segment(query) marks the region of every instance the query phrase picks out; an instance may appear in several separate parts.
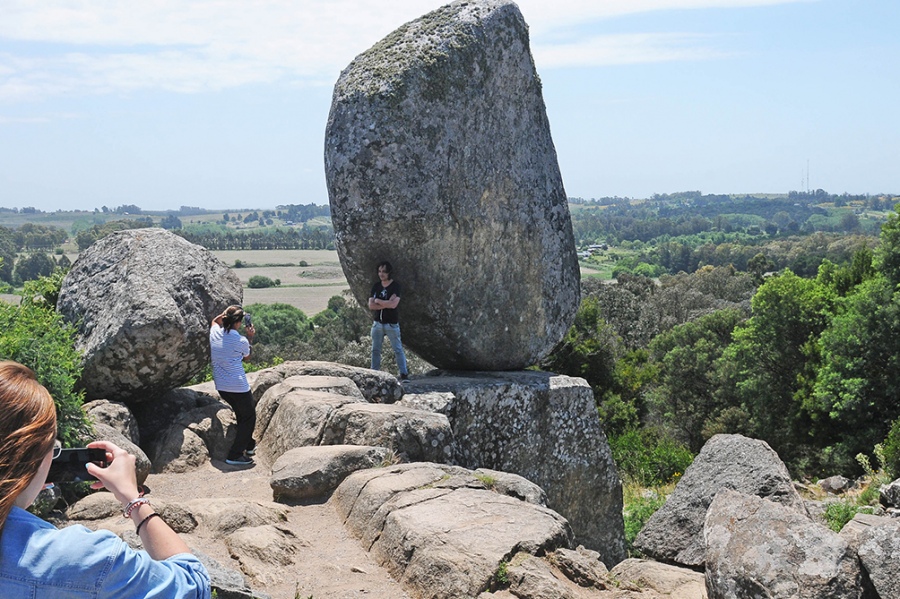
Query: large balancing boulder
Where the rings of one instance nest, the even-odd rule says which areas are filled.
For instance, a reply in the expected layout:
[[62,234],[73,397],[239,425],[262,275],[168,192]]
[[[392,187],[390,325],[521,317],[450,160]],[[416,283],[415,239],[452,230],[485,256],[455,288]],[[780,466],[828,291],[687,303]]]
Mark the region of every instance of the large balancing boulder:
[[181,386],[209,362],[208,332],[211,318],[229,305],[241,303],[242,289],[240,282],[227,266],[205,249],[162,229],[134,229],[115,233],[96,242],[80,255],[63,281],[57,307],[67,320],[78,327],[76,347],[84,353],[83,382],[88,400],[98,398],[134,403]]
[[404,342],[435,366],[457,370],[515,370],[538,362],[562,338],[573,319],[579,300],[579,271],[567,203],[538,78],[530,53],[527,26],[514,2],[499,0],[456,1],[405,25],[362,54],[345,69],[336,84],[326,132],[325,165],[337,248],[344,272],[356,298],[364,303],[376,278],[376,265],[389,260],[402,287],[400,310]]

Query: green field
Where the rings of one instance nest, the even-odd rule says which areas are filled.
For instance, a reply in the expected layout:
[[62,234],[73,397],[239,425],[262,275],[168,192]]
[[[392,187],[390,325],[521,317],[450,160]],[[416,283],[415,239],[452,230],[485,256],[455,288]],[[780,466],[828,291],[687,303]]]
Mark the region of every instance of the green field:
[[[246,267],[232,269],[244,287],[244,303],[286,303],[303,311],[309,317],[325,309],[330,297],[341,294],[349,288],[340,266],[337,252],[333,250],[252,250],[248,251],[216,251],[212,253],[230,267],[239,259]],[[249,278],[259,275],[281,280],[281,286],[262,289],[252,289],[248,287]],[[304,261],[308,266],[299,266]]]

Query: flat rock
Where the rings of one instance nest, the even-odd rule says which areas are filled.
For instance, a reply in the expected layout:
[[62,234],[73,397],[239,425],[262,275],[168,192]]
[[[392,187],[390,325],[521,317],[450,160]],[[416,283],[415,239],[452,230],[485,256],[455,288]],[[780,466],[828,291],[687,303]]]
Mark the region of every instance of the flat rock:
[[461,370],[514,370],[533,365],[553,349],[572,322],[580,300],[578,264],[568,207],[537,74],[529,48],[528,28],[515,3],[507,0],[455,1],[403,26],[354,59],[336,82],[326,131],[325,168],[338,254],[353,295],[365,306],[380,261],[389,259],[402,286],[401,319],[404,343],[436,367]]
[[382,447],[373,447],[346,445],[328,445],[322,446],[294,448],[281,455],[273,466],[270,482],[276,500],[294,500],[328,496],[347,476],[356,471],[380,466],[388,456],[388,450]]
[[490,586],[492,578],[502,562],[520,551],[534,555],[572,546],[572,535],[567,521],[551,510],[488,491],[471,472],[460,468],[430,464],[411,464],[358,472],[349,476],[335,492],[332,501],[348,528],[392,575],[413,590],[416,596],[440,598],[474,597]]
[[341,444],[378,446],[390,449],[405,461],[448,462],[452,460],[454,452],[453,434],[447,416],[394,404],[349,403],[341,406],[330,413],[321,438],[321,444]]
[[[397,378],[386,372],[322,361],[288,361],[269,369],[248,375],[252,390],[257,400],[271,386],[291,377],[300,376],[317,376],[346,378],[352,380],[359,392],[366,401],[374,403],[392,403],[399,400],[403,395],[403,388]],[[315,382],[313,386],[295,385],[297,387],[316,389]],[[334,388],[325,389],[318,390],[334,391]]]
[[703,573],[672,565],[648,560],[629,558],[618,564],[610,571],[612,578],[620,582],[657,592],[659,596],[674,599],[705,599],[707,595]]

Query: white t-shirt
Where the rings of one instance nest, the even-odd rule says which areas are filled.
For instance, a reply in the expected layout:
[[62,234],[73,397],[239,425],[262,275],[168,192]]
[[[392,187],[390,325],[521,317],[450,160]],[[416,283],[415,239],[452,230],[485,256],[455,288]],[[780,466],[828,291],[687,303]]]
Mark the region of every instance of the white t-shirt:
[[248,392],[250,388],[242,363],[243,358],[251,353],[249,340],[233,329],[226,332],[224,328],[214,322],[211,327],[209,336],[211,351],[212,374],[216,389],[222,391],[239,393]]

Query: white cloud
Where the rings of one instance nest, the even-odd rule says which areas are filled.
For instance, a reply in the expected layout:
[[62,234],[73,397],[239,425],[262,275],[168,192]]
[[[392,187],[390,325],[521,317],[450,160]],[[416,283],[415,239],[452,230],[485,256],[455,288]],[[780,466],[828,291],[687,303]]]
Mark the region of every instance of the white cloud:
[[535,61],[540,68],[572,67],[635,64],[692,60],[704,60],[723,57],[725,53],[703,46],[704,37],[690,34],[623,34],[620,35],[599,36],[584,40],[561,44],[535,46],[533,50]]
[[[117,0],[5,0],[0,25],[0,58],[0,100],[19,101],[63,93],[91,94],[159,89],[188,93],[221,89],[253,83],[330,84],[355,55],[362,52],[399,25],[444,4],[443,0],[254,0],[159,0],[152,2],[124,2]],[[708,58],[722,53],[705,47],[709,41],[689,34],[648,35],[632,34],[566,40],[569,27],[628,13],[664,10],[756,6],[816,0],[525,0],[518,3],[531,29],[534,52],[539,68]]]

